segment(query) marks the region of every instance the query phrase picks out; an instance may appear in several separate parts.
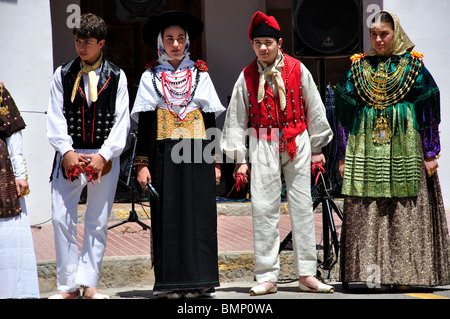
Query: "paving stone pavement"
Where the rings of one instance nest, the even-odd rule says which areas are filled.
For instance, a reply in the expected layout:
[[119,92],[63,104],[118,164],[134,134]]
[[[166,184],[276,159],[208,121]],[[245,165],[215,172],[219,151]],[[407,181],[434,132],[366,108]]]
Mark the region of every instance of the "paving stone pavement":
[[[113,299],[157,299],[152,294],[153,275],[150,252],[150,231],[132,221],[109,230],[99,287],[102,291],[111,295]],[[254,284],[252,275],[253,265],[253,236],[250,203],[218,203],[218,235],[219,267],[221,287],[216,290],[217,299],[250,299],[249,290]],[[280,255],[282,270],[278,292],[267,296],[252,297],[252,300],[277,299],[390,299],[423,299],[450,298],[450,286],[409,292],[390,291],[384,292],[375,291],[363,285],[352,285],[350,290],[344,290],[338,280],[336,265],[331,273],[323,272],[324,280],[328,283],[335,285],[337,291],[333,294],[308,294],[297,292],[298,285],[293,270],[293,257],[291,251],[285,250]],[[38,266],[41,297],[46,298],[56,292],[56,273],[53,228],[51,223],[32,228]],[[109,226],[116,225],[129,217],[131,204],[115,204]],[[287,206],[282,203],[279,227],[282,240],[290,231],[290,221]],[[322,233],[322,215],[320,211],[314,211],[317,244],[321,245]],[[135,209],[140,221],[150,226],[149,211],[144,207],[140,207]],[[82,243],[83,233],[83,208],[81,204],[79,215],[78,240]],[[338,235],[340,231],[340,220],[335,216],[335,221]],[[447,212],[447,218],[450,224],[450,214]]]

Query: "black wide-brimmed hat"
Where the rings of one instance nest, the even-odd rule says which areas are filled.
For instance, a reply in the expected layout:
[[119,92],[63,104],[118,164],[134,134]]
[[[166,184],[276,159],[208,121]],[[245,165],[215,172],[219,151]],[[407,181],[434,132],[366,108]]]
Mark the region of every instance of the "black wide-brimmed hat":
[[166,11],[157,16],[151,17],[149,19],[144,26],[143,31],[143,41],[151,47],[156,48],[157,46],[157,38],[160,32],[166,28],[172,26],[177,25],[183,28],[188,32],[189,38],[191,42],[198,38],[203,31],[203,22],[198,18],[188,13],[179,11]]

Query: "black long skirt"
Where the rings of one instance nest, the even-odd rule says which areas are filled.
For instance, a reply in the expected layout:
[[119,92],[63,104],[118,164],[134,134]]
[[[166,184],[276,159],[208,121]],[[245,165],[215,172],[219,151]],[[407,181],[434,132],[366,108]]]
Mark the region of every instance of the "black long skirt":
[[214,163],[208,163],[202,155],[207,145],[207,141],[186,139],[182,140],[167,140],[157,141],[149,165],[152,178],[152,184],[160,196],[159,200],[151,199],[152,243],[155,279],[154,292],[166,292],[180,290],[205,289],[219,286],[217,235],[217,219],[215,173]]

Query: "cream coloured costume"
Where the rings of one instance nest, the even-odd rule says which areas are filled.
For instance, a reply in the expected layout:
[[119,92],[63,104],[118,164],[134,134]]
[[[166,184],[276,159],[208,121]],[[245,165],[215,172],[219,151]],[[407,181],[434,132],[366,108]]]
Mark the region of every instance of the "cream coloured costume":
[[[258,92],[248,92],[244,71],[241,73],[234,87],[231,99],[228,108],[221,139],[221,149],[229,157],[234,159],[238,163],[251,163],[251,198],[252,202],[255,260],[255,275],[258,283],[269,282],[277,282],[280,269],[278,254],[280,239],[278,227],[280,212],[281,174],[283,173],[286,181],[289,210],[292,227],[296,273],[300,276],[316,276],[316,247],[312,203],[310,188],[311,182],[311,152],[318,152],[332,140],[333,134],[326,118],[325,109],[311,74],[301,63],[301,82],[303,98],[306,129],[295,137],[296,154],[293,159],[285,149],[280,153],[280,144],[278,140],[270,140],[255,137],[248,129],[250,110],[249,96]],[[270,89],[276,97],[280,94],[291,92],[291,88],[279,88],[283,83],[275,79],[273,74],[265,77]],[[283,66],[283,55],[280,50],[275,64],[279,65],[277,71],[281,73]],[[259,63],[259,74],[263,72],[265,66]],[[246,146],[246,139],[249,135],[249,147]],[[259,107],[265,107],[261,103]]]
[[[18,216],[0,220],[0,299],[12,298],[16,299],[33,298],[39,298],[39,287],[36,260],[32,235],[26,205],[25,198],[21,197],[19,201],[23,212]],[[16,180],[22,179],[26,179],[26,171],[23,159],[22,132],[16,132],[11,137],[6,139],[7,144]]]
[[26,181],[27,176],[23,153],[22,131],[26,125],[11,95],[2,82],[0,82],[0,200],[0,299],[14,299],[39,298],[39,287],[36,260],[31,229],[24,196],[18,196],[18,185],[22,195],[26,195],[28,189]]

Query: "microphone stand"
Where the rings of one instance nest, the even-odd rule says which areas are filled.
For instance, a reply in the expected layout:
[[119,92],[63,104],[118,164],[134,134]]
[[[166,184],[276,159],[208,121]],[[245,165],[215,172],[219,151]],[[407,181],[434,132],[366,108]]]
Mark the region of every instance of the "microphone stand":
[[[130,168],[126,185],[130,188],[131,194],[131,204],[132,206],[129,215],[128,219],[121,222],[117,224],[111,226],[107,229],[112,229],[119,226],[129,222],[134,222],[138,224],[145,230],[151,230],[151,227],[140,221],[137,214],[135,210],[135,190],[134,190],[136,170],[136,166],[133,164],[135,156],[137,143],[137,137],[135,133],[131,133],[133,140],[133,152],[131,157],[132,159]],[[131,178],[131,183],[129,182]]]

